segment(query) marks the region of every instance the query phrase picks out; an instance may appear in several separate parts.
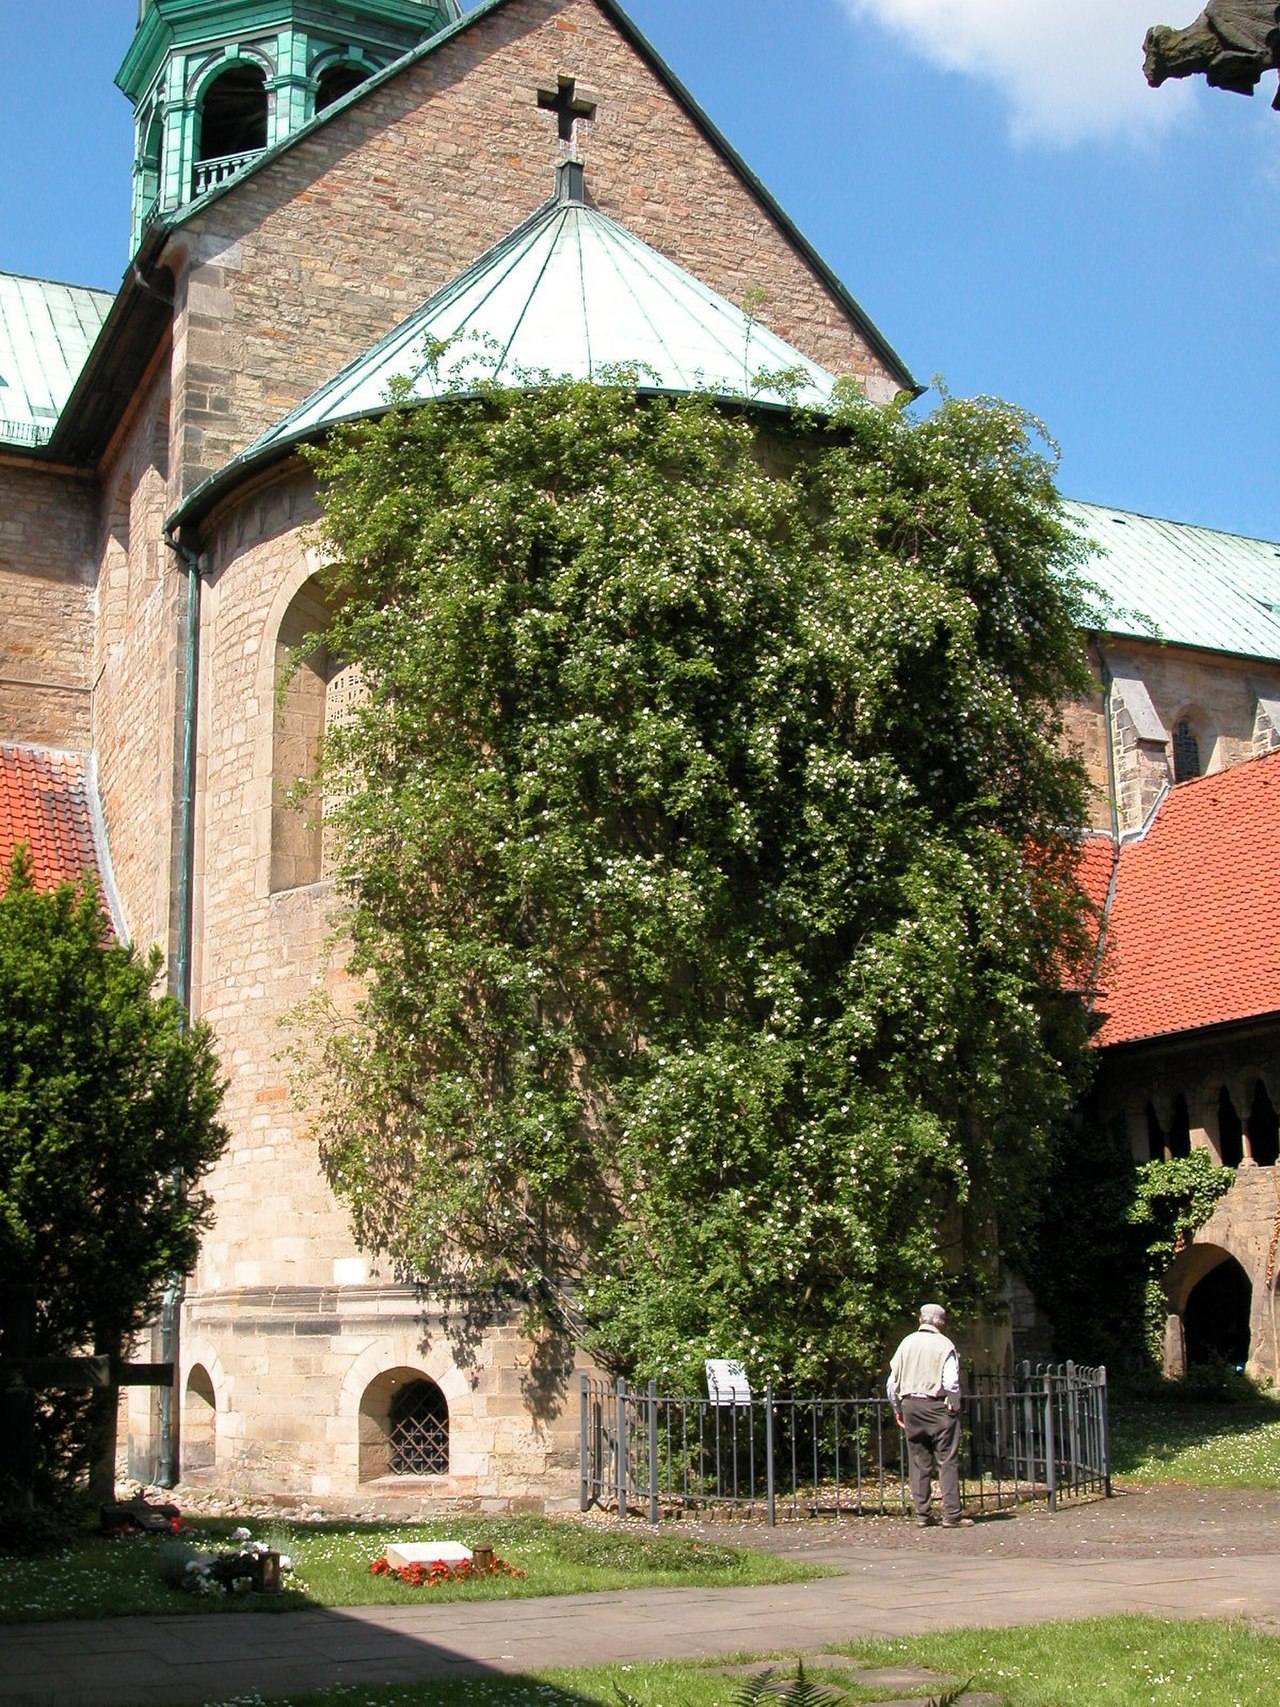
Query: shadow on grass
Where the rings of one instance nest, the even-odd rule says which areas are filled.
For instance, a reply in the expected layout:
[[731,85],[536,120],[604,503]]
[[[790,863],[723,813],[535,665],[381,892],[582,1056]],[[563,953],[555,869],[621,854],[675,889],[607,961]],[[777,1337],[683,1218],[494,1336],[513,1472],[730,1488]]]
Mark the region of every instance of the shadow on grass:
[[1263,1448],[1280,1434],[1280,1400],[1262,1397],[1231,1402],[1197,1401],[1147,1396],[1113,1398],[1110,1408],[1111,1469],[1120,1476],[1138,1474],[1154,1465],[1172,1466],[1191,1453],[1201,1461],[1206,1477],[1211,1475],[1216,1448],[1224,1479],[1231,1480],[1236,1470],[1235,1460]]

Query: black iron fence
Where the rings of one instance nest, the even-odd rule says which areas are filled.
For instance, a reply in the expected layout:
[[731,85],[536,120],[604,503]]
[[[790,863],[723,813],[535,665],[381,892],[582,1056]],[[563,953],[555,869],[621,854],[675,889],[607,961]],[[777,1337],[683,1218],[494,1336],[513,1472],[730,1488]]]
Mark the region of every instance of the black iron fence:
[[[584,1375],[580,1377],[580,1504],[584,1511],[594,1507],[647,1516],[652,1523],[689,1509],[719,1506],[753,1510],[766,1517],[887,1515],[911,1510],[905,1443],[887,1399],[881,1397],[804,1399],[765,1392],[742,1401],[662,1396],[653,1382],[644,1390]],[[1056,1366],[1021,1365],[1011,1377],[971,1376],[965,1386],[961,1497],[968,1511],[996,1510],[1026,1501],[1044,1500],[1052,1512],[1063,1500],[1110,1493],[1106,1370],[1067,1364]]]

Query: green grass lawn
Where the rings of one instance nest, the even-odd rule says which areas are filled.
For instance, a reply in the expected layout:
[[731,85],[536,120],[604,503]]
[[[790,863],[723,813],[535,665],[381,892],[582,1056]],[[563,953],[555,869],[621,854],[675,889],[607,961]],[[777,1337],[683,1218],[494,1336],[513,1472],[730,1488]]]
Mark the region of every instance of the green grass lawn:
[[[923,1668],[1000,1698],[1011,1707],[1273,1707],[1280,1692],[1280,1639],[1225,1622],[1170,1622],[1152,1618],[1120,1617],[1007,1630],[962,1632],[849,1646],[845,1651],[868,1668]],[[469,1707],[620,1707],[620,1691],[644,1707],[736,1707],[744,1681],[709,1666],[669,1662],[564,1670],[510,1678],[467,1679],[465,1692]],[[274,1698],[263,1707],[454,1707],[460,1686],[456,1680],[427,1685],[343,1687],[319,1694]],[[849,1706],[905,1694],[901,1686],[874,1691],[856,1686],[846,1671],[808,1663],[806,1677],[836,1691]],[[922,1703],[939,1697],[941,1686],[924,1686],[913,1692]],[[778,1678],[794,1674],[794,1660],[778,1660]],[[783,1692],[764,1707],[788,1707]]]
[[1274,1487],[1280,1484],[1280,1399],[1271,1397],[1234,1403],[1204,1404],[1162,1399],[1129,1399],[1113,1397],[1110,1406],[1112,1470],[1117,1475],[1145,1482],[1172,1481],[1202,1486]]
[[[295,1569],[285,1593],[271,1596],[194,1595],[169,1587],[162,1578],[162,1561],[173,1540],[161,1536],[87,1537],[57,1552],[39,1557],[0,1557],[0,1621],[9,1623],[150,1613],[225,1611],[285,1612],[309,1605],[347,1606],[410,1604],[423,1600],[501,1599],[637,1587],[742,1585],[801,1580],[826,1573],[823,1569],[748,1549],[700,1544],[675,1536],[648,1536],[540,1518],[498,1518],[414,1524],[250,1525],[254,1536],[290,1555]],[[429,1539],[488,1545],[523,1574],[414,1590],[393,1577],[371,1575],[369,1566],[391,1542]],[[237,1522],[232,1519],[197,1523],[195,1534],[182,1538],[200,1549],[227,1538]]]
[[970,1682],[973,1689],[1001,1695],[1010,1707],[1148,1707],[1273,1707],[1280,1695],[1280,1637],[1253,1631],[1241,1624],[1218,1621],[1185,1622],[1126,1616],[995,1631],[960,1631],[902,1641],[863,1644],[848,1651],[874,1665],[922,1665]]

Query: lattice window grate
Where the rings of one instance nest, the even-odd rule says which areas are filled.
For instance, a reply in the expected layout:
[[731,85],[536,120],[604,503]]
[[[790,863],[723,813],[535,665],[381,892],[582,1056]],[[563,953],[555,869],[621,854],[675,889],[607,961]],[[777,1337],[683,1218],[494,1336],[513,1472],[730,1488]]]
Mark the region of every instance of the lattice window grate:
[[395,1395],[390,1412],[390,1470],[393,1475],[444,1475],[449,1471],[449,1427],[447,1403],[439,1388],[432,1382],[418,1381],[410,1384]]

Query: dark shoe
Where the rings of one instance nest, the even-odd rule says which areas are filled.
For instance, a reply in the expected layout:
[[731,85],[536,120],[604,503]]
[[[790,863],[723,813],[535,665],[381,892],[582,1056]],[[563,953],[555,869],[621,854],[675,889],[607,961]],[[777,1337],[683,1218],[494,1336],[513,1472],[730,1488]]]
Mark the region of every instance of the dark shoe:
[[915,1523],[917,1527],[931,1527],[935,1526],[936,1520],[932,1515],[925,1515],[915,1517]]
[[962,1517],[956,1518],[943,1518],[942,1523],[942,1527],[948,1528],[967,1527],[974,1527],[974,1520],[968,1517]]

